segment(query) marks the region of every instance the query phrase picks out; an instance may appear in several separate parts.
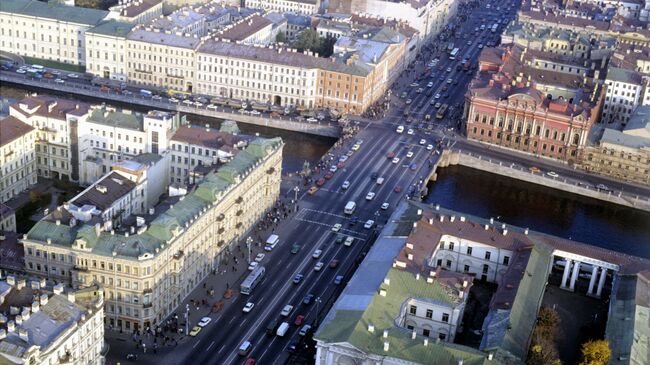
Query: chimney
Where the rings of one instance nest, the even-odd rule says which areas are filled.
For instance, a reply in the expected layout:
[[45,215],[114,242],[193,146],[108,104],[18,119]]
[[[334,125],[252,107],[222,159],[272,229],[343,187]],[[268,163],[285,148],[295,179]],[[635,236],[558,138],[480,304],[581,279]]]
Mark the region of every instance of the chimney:
[[464,291],[460,290],[462,291],[459,291],[459,297],[460,299],[464,298]]
[[488,360],[492,361],[493,359],[493,353],[489,353],[488,356]]
[[19,335],[22,340],[28,343],[29,343],[29,335],[27,330],[22,328],[20,328],[18,332]]
[[72,292],[68,292],[67,294],[67,298],[71,303],[75,303],[76,297],[75,299],[75,294]]
[[61,221],[60,220],[56,220],[56,222],[55,222],[58,227],[61,223]]
[[[31,312],[29,308],[23,308],[21,316],[22,316],[23,320],[25,320],[25,321],[29,319]],[[38,305],[38,302],[35,302],[31,305],[33,306],[34,304]]]
[[19,279],[16,284],[16,289],[19,290],[23,289],[24,288],[26,283],[25,279]]
[[494,224],[494,218],[490,218],[490,224]]
[[384,350],[385,352],[389,351],[389,343],[390,342],[386,341],[384,343]]
[[417,211],[417,215],[420,216],[422,215],[422,209],[418,209]]
[[370,324],[368,326],[368,330],[370,333],[374,333],[375,329],[374,325]]
[[49,299],[48,295],[44,293],[43,295],[42,293],[39,299],[40,299],[40,305],[45,305],[47,304]]
[[502,234],[504,235],[502,236],[506,236],[508,232],[508,230],[506,229],[504,229]]
[[420,274],[418,273],[416,273],[416,280],[419,280],[420,278]]
[[56,295],[62,294],[63,292],[63,284],[58,284],[53,287],[53,293]]
[[33,313],[38,313],[36,312],[40,311],[40,305],[38,301],[34,301],[31,306],[31,309]]
[[433,218],[429,218],[428,221],[429,224],[432,225],[434,221]]
[[454,223],[452,222],[454,222],[456,217],[454,216],[456,215],[452,215],[450,218],[450,222]]
[[460,219],[461,222],[465,222],[466,220],[465,216],[461,216]]
[[411,261],[413,260],[413,254],[409,253],[407,255],[407,259]]
[[484,228],[486,231],[489,229],[489,225],[487,224],[486,225],[485,223]]
[[22,325],[23,320],[22,315],[17,315],[15,318],[16,325],[18,326]]
[[388,331],[386,328],[383,332],[383,337],[386,338],[388,337]]
[[10,333],[15,331],[15,322],[12,320],[11,320],[7,322],[7,332]]
[[390,280],[389,278],[385,278],[383,281],[384,284],[389,285],[390,285]]
[[44,288],[47,284],[46,279],[44,278],[40,278],[39,283],[40,281],[40,288]]
[[7,276],[6,279],[7,284],[11,286],[15,286],[16,284],[16,280],[14,276]]
[[444,222],[444,215],[440,215],[440,219],[439,217],[440,222]]

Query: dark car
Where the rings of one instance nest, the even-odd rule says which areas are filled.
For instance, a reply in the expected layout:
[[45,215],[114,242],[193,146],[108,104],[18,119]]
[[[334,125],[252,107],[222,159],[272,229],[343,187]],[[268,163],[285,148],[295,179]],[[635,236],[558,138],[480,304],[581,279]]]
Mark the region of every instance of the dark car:
[[372,180],[376,180],[378,178],[379,174],[376,172],[372,172],[374,173],[371,173],[370,177]]
[[349,224],[351,226],[355,225],[358,221],[360,219],[356,216],[355,216],[350,219]]
[[299,347],[299,341],[297,340],[293,340],[295,341],[291,341],[287,348],[287,350],[291,353],[293,353],[297,351]]
[[311,304],[312,301],[314,297],[314,295],[310,293],[310,294],[305,295],[305,296],[303,300],[303,304],[307,305]]

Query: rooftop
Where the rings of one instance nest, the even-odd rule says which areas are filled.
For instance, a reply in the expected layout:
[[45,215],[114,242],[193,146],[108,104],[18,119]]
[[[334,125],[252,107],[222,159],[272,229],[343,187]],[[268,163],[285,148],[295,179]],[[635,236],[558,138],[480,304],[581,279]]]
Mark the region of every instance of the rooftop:
[[633,70],[616,67],[609,66],[607,74],[607,79],[612,81],[625,83],[638,85],[642,85],[643,81],[641,75],[637,72]]
[[166,31],[138,26],[127,36],[128,39],[148,43],[156,44],[189,49],[195,49],[200,42],[200,37],[191,35],[169,31]]
[[131,23],[117,21],[115,20],[109,20],[103,22],[92,28],[86,31],[86,33],[90,33],[116,37],[125,38],[135,25]]
[[63,120],[66,119],[66,115],[81,116],[87,114],[90,107],[87,103],[60,98],[44,95],[39,95],[35,96],[28,96],[10,106],[12,113],[18,113],[28,118],[33,115]]
[[24,123],[11,115],[0,120],[0,147],[4,146],[17,139],[31,132],[34,128],[29,125]]
[[45,2],[33,0],[2,0],[2,4],[0,11],[10,13],[14,13],[41,18],[46,18],[66,22],[87,25],[96,25],[108,15],[108,11],[87,8],[74,6],[68,6],[60,4],[56,2]]
[[116,172],[111,172],[78,195],[69,202],[79,207],[88,206],[93,206],[103,211],[111,207],[117,200],[130,193],[136,187],[135,183]]
[[120,15],[126,17],[135,17],[160,4],[164,1],[162,0],[136,0],[128,3],[122,10]]
[[274,23],[270,20],[257,14],[250,17],[243,19],[237,23],[218,32],[216,36],[223,39],[227,39],[234,42],[238,41],[242,41],[273,24]]
[[209,128],[202,128],[197,126],[185,125],[178,128],[171,141],[183,142],[188,144],[201,146],[213,149],[222,149],[224,146],[229,147],[241,146],[241,144],[251,140],[251,137],[242,135],[238,135]]
[[144,126],[143,122],[144,118],[142,114],[138,113],[134,113],[128,110],[123,110],[119,111],[113,108],[103,105],[94,107],[93,108],[90,115],[87,120],[87,122],[120,128],[129,129],[139,131],[143,131]]

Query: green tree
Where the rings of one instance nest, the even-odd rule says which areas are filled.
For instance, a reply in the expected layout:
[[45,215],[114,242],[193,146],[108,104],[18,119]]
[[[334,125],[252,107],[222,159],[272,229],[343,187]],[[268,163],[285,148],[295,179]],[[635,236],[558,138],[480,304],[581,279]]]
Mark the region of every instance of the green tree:
[[582,358],[579,365],[603,365],[607,364],[611,357],[611,350],[608,341],[600,339],[602,340],[590,340],[582,344],[581,350],[582,354]]
[[42,198],[40,193],[36,191],[31,191],[29,194],[29,199],[31,203],[38,203]]
[[299,34],[297,41],[292,46],[301,52],[305,50],[310,50],[317,53],[320,47],[321,41],[319,34],[315,30],[311,29],[307,29]]
[[286,41],[286,36],[284,32],[278,32],[275,39],[276,43],[285,43]]
[[321,44],[318,51],[320,57],[324,57],[326,58],[330,57],[333,53],[333,49],[335,44],[337,40],[335,37],[328,35],[326,38],[321,40]]

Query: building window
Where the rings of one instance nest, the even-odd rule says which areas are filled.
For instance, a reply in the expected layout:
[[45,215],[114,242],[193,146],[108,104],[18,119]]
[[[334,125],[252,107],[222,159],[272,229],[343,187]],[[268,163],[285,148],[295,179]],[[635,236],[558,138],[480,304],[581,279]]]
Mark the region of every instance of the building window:
[[490,250],[489,252],[488,250],[485,254],[485,258],[486,260],[490,260],[491,254]]
[[472,253],[472,247],[467,247],[467,255],[470,255],[471,257]]
[[408,325],[406,326],[408,330],[412,330],[415,328],[411,325]]
[[489,265],[485,264],[484,263],[482,272],[485,274],[487,274],[489,269]]
[[504,256],[503,261],[503,265],[508,265],[509,263],[509,256]]
[[431,309],[427,309],[426,312],[426,318],[427,318],[431,319],[433,315],[433,310]]
[[464,272],[469,272],[470,268],[470,266],[468,265],[464,265]]
[[454,244],[455,243],[451,242],[449,244],[449,250],[453,250],[454,248]]
[[430,336],[430,330],[428,329],[423,329],[423,336],[428,337]]
[[444,341],[446,338],[446,334],[444,333],[439,333],[438,336],[439,339]]
[[448,323],[449,321],[449,314],[447,313],[443,313],[442,316],[442,322]]
[[447,268],[450,268],[452,264],[452,261],[451,260],[447,260],[446,264]]
[[417,306],[415,306],[411,305],[409,309],[409,313],[412,315],[416,315],[417,310]]

